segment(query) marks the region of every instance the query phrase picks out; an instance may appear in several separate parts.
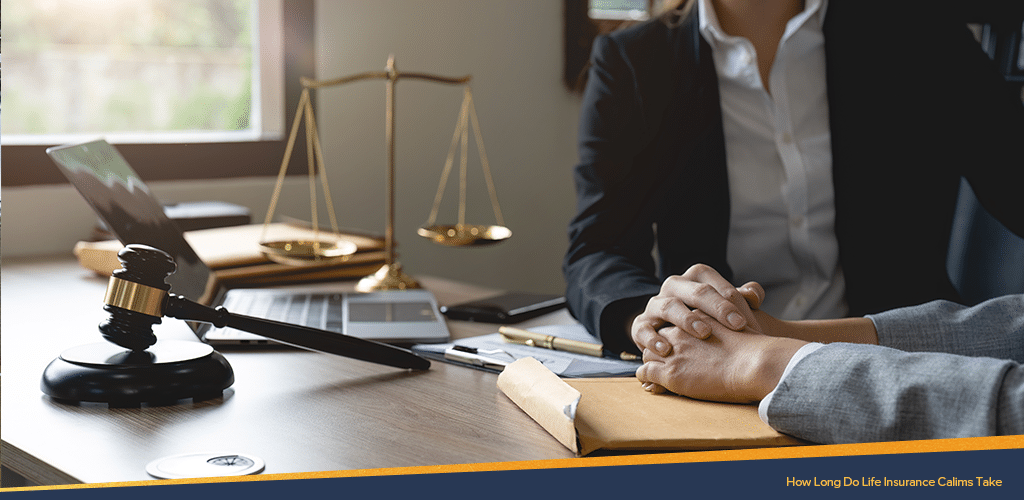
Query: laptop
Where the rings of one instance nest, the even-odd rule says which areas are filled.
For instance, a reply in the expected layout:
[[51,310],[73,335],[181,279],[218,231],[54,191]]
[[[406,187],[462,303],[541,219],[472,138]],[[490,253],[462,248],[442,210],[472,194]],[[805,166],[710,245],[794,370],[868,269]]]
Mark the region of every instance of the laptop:
[[[185,239],[182,231],[165,213],[162,206],[119,152],[103,139],[90,142],[49,148],[46,152],[122,244],[145,244],[167,252],[176,261],[177,271],[166,279],[172,292],[204,305],[224,306],[229,312],[308,326],[366,339],[396,344],[448,342],[450,336],[433,294],[423,289],[361,293],[343,291],[337,283],[325,283],[277,288],[227,288],[219,284],[214,273],[198,256]],[[201,341],[220,346],[233,346],[276,344],[264,337],[230,328],[216,328],[208,324],[188,323]]]

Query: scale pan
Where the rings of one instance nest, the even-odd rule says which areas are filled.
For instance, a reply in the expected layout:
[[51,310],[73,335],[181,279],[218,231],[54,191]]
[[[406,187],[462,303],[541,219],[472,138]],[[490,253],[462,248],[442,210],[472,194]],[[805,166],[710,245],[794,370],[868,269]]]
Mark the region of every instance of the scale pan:
[[503,226],[493,225],[479,225],[458,224],[454,225],[434,225],[418,228],[418,234],[439,244],[450,246],[479,246],[492,244],[500,242],[511,237],[511,230]]
[[313,266],[345,261],[358,250],[356,244],[350,241],[340,239],[335,241],[293,240],[270,241],[260,243],[262,253],[271,260],[278,263],[295,266]]

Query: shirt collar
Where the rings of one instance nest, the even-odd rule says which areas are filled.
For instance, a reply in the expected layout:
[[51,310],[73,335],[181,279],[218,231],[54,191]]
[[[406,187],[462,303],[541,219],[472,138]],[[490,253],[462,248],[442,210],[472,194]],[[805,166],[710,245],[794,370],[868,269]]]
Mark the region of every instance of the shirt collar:
[[[713,45],[719,42],[723,42],[732,37],[725,33],[721,27],[718,19],[710,0],[698,0],[698,14],[699,28],[700,32],[705,39]],[[798,20],[802,23],[812,16],[818,16],[819,27],[824,21],[828,0],[805,0],[805,6],[803,11],[793,18]]]

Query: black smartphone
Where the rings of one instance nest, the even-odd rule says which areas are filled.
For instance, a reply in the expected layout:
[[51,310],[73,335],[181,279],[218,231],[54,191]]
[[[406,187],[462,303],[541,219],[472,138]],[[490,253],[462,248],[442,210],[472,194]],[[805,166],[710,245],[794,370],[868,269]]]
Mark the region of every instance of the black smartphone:
[[472,301],[450,306],[441,306],[439,311],[449,319],[491,323],[506,324],[516,323],[557,310],[565,306],[565,298],[559,295],[522,292],[507,292],[493,297]]

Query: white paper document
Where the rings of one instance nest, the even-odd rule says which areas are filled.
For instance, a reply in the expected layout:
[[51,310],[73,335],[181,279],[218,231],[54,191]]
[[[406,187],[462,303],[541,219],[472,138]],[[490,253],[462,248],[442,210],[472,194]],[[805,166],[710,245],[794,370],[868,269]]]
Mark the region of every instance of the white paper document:
[[[427,358],[464,365],[495,372],[501,371],[501,366],[523,358],[532,357],[560,377],[602,377],[633,376],[641,361],[625,361],[609,357],[598,357],[512,343],[504,341],[500,333],[486,335],[462,339],[452,343],[436,344],[418,344],[411,347],[413,351]],[[593,343],[601,343],[580,324],[531,327],[529,331],[561,338]],[[445,357],[445,353],[457,346],[460,350],[452,353],[461,355]],[[473,359],[483,361],[474,363]]]

